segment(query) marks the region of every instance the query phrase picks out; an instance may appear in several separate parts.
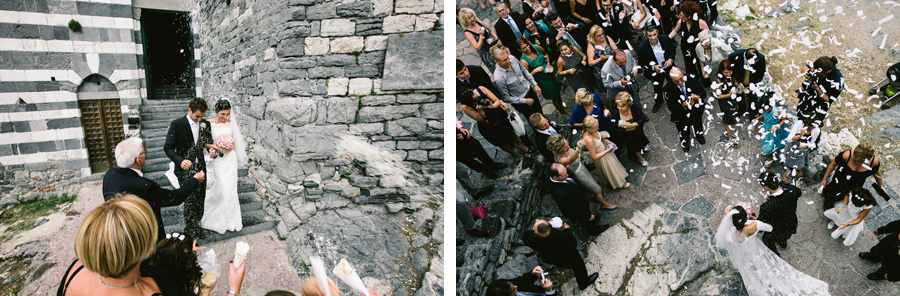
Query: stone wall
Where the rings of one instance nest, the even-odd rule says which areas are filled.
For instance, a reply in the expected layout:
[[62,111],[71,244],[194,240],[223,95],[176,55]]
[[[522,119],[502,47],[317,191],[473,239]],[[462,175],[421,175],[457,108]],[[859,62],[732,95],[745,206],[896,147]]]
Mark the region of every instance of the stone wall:
[[441,290],[440,251],[442,222],[443,140],[442,25],[439,20],[443,12],[442,1],[350,1],[289,0],[275,1],[232,0],[230,5],[218,0],[200,1],[198,43],[203,49],[202,91],[211,104],[221,97],[229,97],[237,107],[233,111],[249,144],[251,178],[256,180],[259,194],[267,203],[266,210],[280,221],[276,230],[288,242],[294,266],[304,273],[309,255],[324,256],[328,263],[347,257],[373,289],[398,295],[414,294],[418,290]]
[[[143,72],[141,63],[140,24],[134,18],[130,0],[81,1],[64,0],[48,1],[0,0],[0,173],[0,204],[14,203],[37,195],[71,193],[78,181],[74,178],[91,174],[78,101],[82,99],[76,92],[89,76],[98,75],[115,86],[113,91],[94,94],[121,100],[123,121],[129,110],[140,105]],[[78,21],[82,27],[82,32],[75,32],[66,27],[70,20]]]

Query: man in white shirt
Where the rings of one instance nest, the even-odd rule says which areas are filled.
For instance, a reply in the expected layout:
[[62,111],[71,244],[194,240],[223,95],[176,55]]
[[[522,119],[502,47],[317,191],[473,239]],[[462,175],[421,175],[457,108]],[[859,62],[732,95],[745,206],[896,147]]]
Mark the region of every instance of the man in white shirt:
[[674,60],[676,52],[676,44],[666,35],[659,34],[659,30],[657,26],[650,25],[645,28],[645,34],[647,39],[638,46],[637,53],[640,66],[643,70],[644,75],[653,85],[655,96],[655,101],[652,111],[655,114],[664,104],[664,93],[663,88],[667,80],[669,71],[674,64]]

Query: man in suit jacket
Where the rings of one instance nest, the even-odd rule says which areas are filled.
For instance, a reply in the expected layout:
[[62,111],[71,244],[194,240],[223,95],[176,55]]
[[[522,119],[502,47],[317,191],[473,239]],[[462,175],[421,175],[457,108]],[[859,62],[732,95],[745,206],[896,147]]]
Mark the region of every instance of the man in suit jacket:
[[630,52],[618,49],[614,51],[613,58],[607,60],[601,69],[601,74],[604,86],[608,89],[606,91],[607,105],[615,102],[615,98],[620,92],[625,91],[632,95],[633,103],[641,106],[640,100],[637,96],[634,88],[632,88],[632,83],[636,77],[635,62]]
[[[553,289],[552,282],[548,279],[542,278],[540,287],[534,284],[544,272],[540,266],[536,266],[533,270],[513,279],[500,279],[496,280],[489,285],[485,296],[503,296],[526,295],[533,295],[531,296],[543,295],[548,296],[557,294]],[[519,291],[530,294],[519,294]]]
[[674,64],[674,60],[676,52],[676,44],[666,35],[659,34],[659,27],[652,25],[648,25],[645,29],[646,40],[639,45],[637,49],[638,59],[644,75],[652,83],[655,95],[655,102],[652,109],[653,114],[657,112],[663,104],[664,98],[664,94],[663,87],[668,77],[669,71]]
[[[195,98],[190,101],[187,115],[172,121],[169,127],[164,146],[164,151],[169,159],[175,163],[175,173],[180,183],[187,182],[193,172],[205,172],[206,168],[204,155],[207,150],[204,145],[213,143],[211,138],[209,122],[203,119],[207,108],[206,100],[200,98]],[[185,232],[196,238],[204,238],[205,236],[199,226],[199,222],[202,216],[204,207],[206,183],[202,181],[186,200],[184,205]]]
[[758,220],[769,224],[773,226],[773,231],[764,234],[762,238],[763,243],[778,256],[781,254],[777,251],[776,244],[786,249],[787,241],[796,231],[798,225],[798,221],[796,213],[797,202],[802,193],[798,188],[790,184],[782,182],[776,173],[766,171],[758,175],[758,180],[768,194],[766,201],[760,207],[760,213]]
[[680,144],[684,152],[689,152],[690,147],[688,141],[692,133],[699,144],[705,144],[705,138],[703,134],[702,116],[704,112],[705,104],[703,99],[706,95],[705,89],[700,83],[698,79],[687,79],[681,69],[677,67],[673,67],[670,71],[669,75],[671,79],[664,88],[667,106],[671,113],[670,121],[674,122],[679,133]]
[[143,146],[141,138],[129,138],[117,144],[115,151],[116,162],[119,167],[111,169],[105,173],[102,187],[104,200],[110,200],[120,194],[133,194],[147,201],[154,211],[158,227],[158,240],[164,239],[166,234],[161,215],[161,207],[176,206],[182,203],[205,177],[204,172],[198,172],[191,178],[184,182],[180,188],[175,190],[162,189],[158,183],[143,177],[141,169],[146,163],[146,151]]
[[495,11],[499,18],[495,24],[495,29],[500,42],[509,49],[511,55],[515,57],[518,60],[521,56],[521,52],[517,49],[519,48],[515,40],[519,38],[524,38],[525,23],[523,18],[514,12],[510,12],[507,6],[501,2],[495,5]]
[[580,185],[574,179],[568,178],[567,169],[562,165],[558,163],[553,163],[550,167],[549,171],[550,181],[548,185],[548,190],[564,216],[570,219],[578,221],[586,228],[591,235],[597,235],[608,229],[609,225],[599,225],[599,218],[591,213],[588,201],[585,197],[585,193]]
[[535,138],[537,150],[544,157],[544,161],[551,162],[554,160],[554,155],[547,147],[547,141],[550,136],[557,134],[557,132],[550,124],[550,123],[542,114],[534,113],[529,118],[529,125],[535,130]]
[[[574,46],[575,46],[584,53],[587,48],[587,36],[589,28],[586,24],[576,20],[571,16],[567,17],[564,19],[559,17],[555,12],[547,13],[546,20],[550,26],[551,34],[553,37],[551,40],[552,44],[550,45],[555,47],[557,42],[564,39],[569,41]],[[559,55],[558,50],[554,49],[551,53],[556,52],[555,56],[551,56],[551,60],[555,61]]]
[[547,221],[536,218],[533,228],[526,231],[523,236],[524,244],[536,251],[541,260],[547,263],[555,265],[562,268],[572,269],[579,287],[582,290],[593,284],[598,277],[598,273],[594,273],[589,276],[585,265],[583,259],[577,249],[578,243],[576,239],[569,229],[568,224],[563,224],[559,229],[551,227]]
[[[731,61],[733,70],[732,78],[735,83],[748,87],[752,84],[757,84],[761,82],[766,72],[766,60],[764,55],[760,53],[754,48],[740,49],[730,54],[728,58]],[[739,112],[748,114],[749,118],[756,118],[760,111],[762,109],[758,101],[758,97],[752,92],[748,92],[745,96],[742,104],[739,104]]]
[[496,88],[487,72],[480,66],[465,65],[463,61],[456,59],[456,73],[457,97],[462,94],[466,90],[476,89],[479,86],[483,86],[499,97],[499,92]]
[[888,280],[894,282],[900,281],[900,253],[900,219],[890,223],[883,227],[877,228],[874,232],[875,235],[887,234],[876,245],[871,248],[869,252],[863,252],[859,253],[859,257],[872,261],[881,263],[881,267],[866,277],[871,280]]

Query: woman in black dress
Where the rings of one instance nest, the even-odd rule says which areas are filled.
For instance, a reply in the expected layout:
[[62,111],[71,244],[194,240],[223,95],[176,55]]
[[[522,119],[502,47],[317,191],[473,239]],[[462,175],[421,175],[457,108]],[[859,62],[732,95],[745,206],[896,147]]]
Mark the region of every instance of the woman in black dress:
[[702,64],[697,57],[696,47],[699,42],[699,33],[704,30],[710,30],[707,24],[700,16],[700,8],[696,2],[684,2],[679,5],[679,12],[677,15],[678,21],[675,26],[669,34],[670,38],[674,39],[676,35],[681,35],[681,50],[684,58],[686,71],[689,79],[694,79],[699,78],[701,74]]
[[616,97],[616,104],[617,108],[611,110],[610,115],[610,121],[615,123],[615,127],[611,128],[614,136],[624,143],[628,151],[628,157],[632,160],[636,160],[646,167],[650,164],[644,160],[642,154],[643,150],[650,143],[642,128],[648,119],[642,110],[640,106],[633,104],[633,100],[631,96],[628,92],[620,92]]
[[[882,191],[883,183],[879,160],[875,156],[875,150],[869,143],[861,143],[852,150],[847,150],[843,151],[834,158],[827,168],[820,184],[824,200],[823,209],[827,210],[833,207],[835,202],[843,198],[851,189],[863,186],[866,180],[869,176],[875,176],[876,190]],[[831,182],[826,184],[828,177],[833,170],[834,172]]]
[[599,8],[597,0],[569,0],[569,4],[571,11],[573,17],[584,23],[589,26],[593,24],[592,18],[597,14]]
[[726,126],[726,131],[727,139],[726,144],[734,148],[739,148],[741,144],[733,137],[737,116],[738,118],[738,104],[737,100],[739,87],[734,82],[732,76],[733,71],[731,61],[726,59],[720,62],[717,72],[717,83],[713,90],[722,114],[722,119]]
[[490,143],[518,158],[523,158],[524,156],[513,149],[513,145],[528,154],[532,151],[523,145],[513,129],[508,119],[507,106],[485,87],[480,86],[472,90],[467,90],[460,95],[459,100],[463,112],[477,122],[478,129],[484,138]]

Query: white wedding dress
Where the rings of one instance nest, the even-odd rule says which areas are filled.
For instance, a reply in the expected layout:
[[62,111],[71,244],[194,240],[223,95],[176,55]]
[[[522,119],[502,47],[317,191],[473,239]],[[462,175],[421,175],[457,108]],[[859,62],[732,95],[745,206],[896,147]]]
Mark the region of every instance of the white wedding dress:
[[749,295],[753,296],[780,295],[831,295],[828,291],[828,284],[824,282],[798,271],[766,247],[757,236],[760,231],[771,232],[772,226],[763,222],[749,219],[746,224],[757,222],[757,232],[748,237],[732,225],[732,217],[738,210],[732,210],[724,216],[715,236],[716,244],[718,248],[726,250],[731,262],[740,273],[745,287]]
[[222,156],[210,159],[206,153],[207,167],[207,185],[203,216],[200,222],[201,227],[223,234],[227,231],[240,231],[242,227],[242,222],[240,204],[238,198],[238,167],[247,162],[246,151],[246,145],[235,121],[231,120],[227,123],[211,123],[211,134],[214,142],[221,134],[230,134],[234,140],[234,150]]

